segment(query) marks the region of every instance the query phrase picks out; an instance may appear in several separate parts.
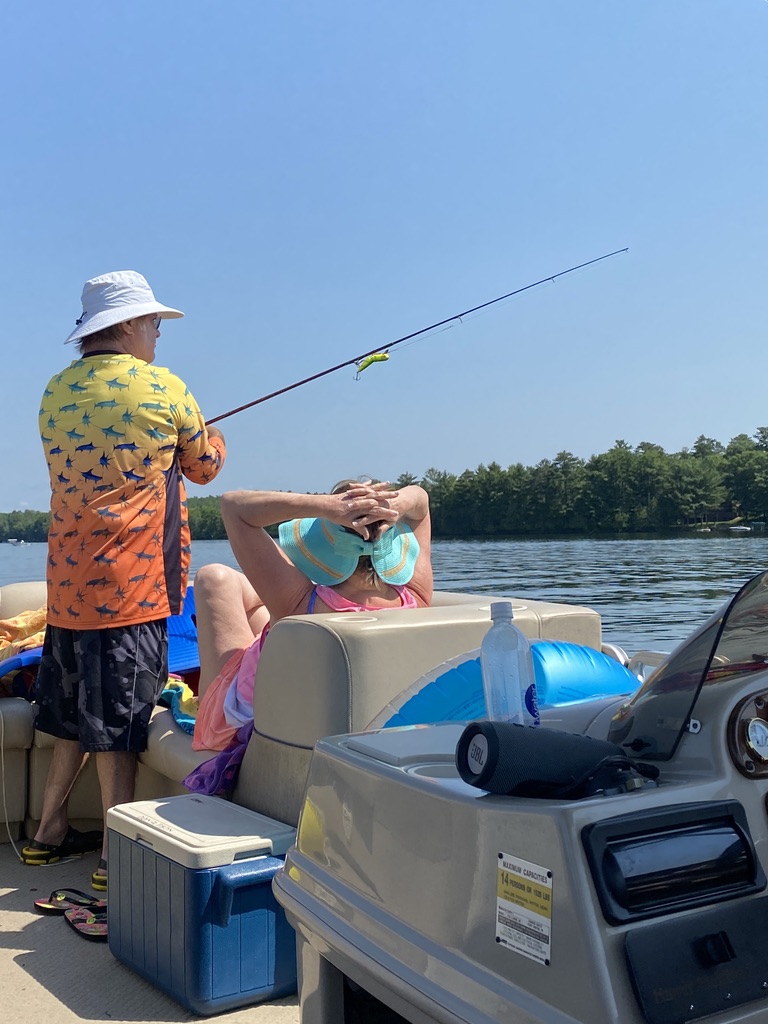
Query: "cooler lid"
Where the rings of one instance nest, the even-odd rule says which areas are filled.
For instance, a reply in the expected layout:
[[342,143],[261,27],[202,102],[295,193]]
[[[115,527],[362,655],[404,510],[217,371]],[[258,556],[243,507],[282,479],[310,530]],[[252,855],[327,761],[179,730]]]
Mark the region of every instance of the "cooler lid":
[[218,797],[190,794],[118,805],[108,810],[107,819],[108,828],[184,866],[197,869],[216,867],[266,855],[283,856],[294,841],[296,829],[288,825]]

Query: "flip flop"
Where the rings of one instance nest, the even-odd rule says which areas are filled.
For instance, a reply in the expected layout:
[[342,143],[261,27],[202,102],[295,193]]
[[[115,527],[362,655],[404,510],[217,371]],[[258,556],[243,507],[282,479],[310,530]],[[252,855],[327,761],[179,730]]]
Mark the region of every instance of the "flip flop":
[[107,863],[105,859],[101,859],[96,870],[92,875],[91,880],[91,884],[93,889],[100,892],[106,892],[108,887]]
[[103,841],[103,832],[98,830],[83,832],[76,830],[70,826],[62,842],[57,845],[43,843],[33,839],[21,850],[21,860],[28,865],[38,866],[54,863],[64,858],[94,852],[101,848]]
[[75,907],[65,911],[64,918],[68,925],[83,937],[91,941],[106,942],[108,937],[107,930],[107,909],[93,911],[88,908]]
[[61,888],[53,891],[47,899],[43,898],[34,901],[34,905],[43,914],[64,914],[67,910],[75,908],[85,908],[94,911],[106,908],[106,900],[96,898],[77,889],[67,888]]

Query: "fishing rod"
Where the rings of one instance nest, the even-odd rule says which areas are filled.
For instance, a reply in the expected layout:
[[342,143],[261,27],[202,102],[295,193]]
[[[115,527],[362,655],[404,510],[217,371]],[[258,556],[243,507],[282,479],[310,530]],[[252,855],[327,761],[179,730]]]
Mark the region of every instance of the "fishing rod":
[[381,345],[362,354],[328,368],[208,420],[208,424],[213,424],[228,417],[269,400],[350,365],[356,365],[369,358],[388,351],[404,342],[463,318],[473,313],[548,282],[554,282],[557,278],[619,254],[628,251],[628,246],[554,274],[495,298],[402,337],[385,345]]

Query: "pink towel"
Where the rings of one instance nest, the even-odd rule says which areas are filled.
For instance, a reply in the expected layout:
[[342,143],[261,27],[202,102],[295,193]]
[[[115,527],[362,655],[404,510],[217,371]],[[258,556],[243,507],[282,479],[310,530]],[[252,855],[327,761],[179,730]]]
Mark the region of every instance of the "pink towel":
[[200,698],[193,738],[193,750],[225,750],[241,727],[253,718],[253,690],[260,654],[269,629],[268,624],[260,635],[246,648],[234,653]]

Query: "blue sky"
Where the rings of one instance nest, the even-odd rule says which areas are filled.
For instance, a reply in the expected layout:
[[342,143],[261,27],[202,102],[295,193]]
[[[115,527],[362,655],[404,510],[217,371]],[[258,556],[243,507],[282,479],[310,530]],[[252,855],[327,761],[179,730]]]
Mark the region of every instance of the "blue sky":
[[389,362],[370,367],[357,382],[350,367],[222,422],[229,448],[227,465],[209,493],[240,487],[322,490],[343,476],[368,473],[384,479],[434,468],[457,473],[491,462],[533,465],[564,450],[586,459],[621,439],[678,451],[703,434],[724,442],[768,423],[764,385],[766,310],[768,3],[760,0],[118,0],[6,0],[0,11],[3,145],[0,149],[0,268],[5,399],[0,414],[7,455],[0,485],[0,510],[48,507],[47,477],[35,422],[42,387],[73,355],[62,343],[79,313],[82,282],[109,269],[139,269],[161,300],[188,313],[163,328],[156,361],[183,376],[209,418],[503,293],[627,245],[629,252],[531,290],[449,329],[395,349]]

